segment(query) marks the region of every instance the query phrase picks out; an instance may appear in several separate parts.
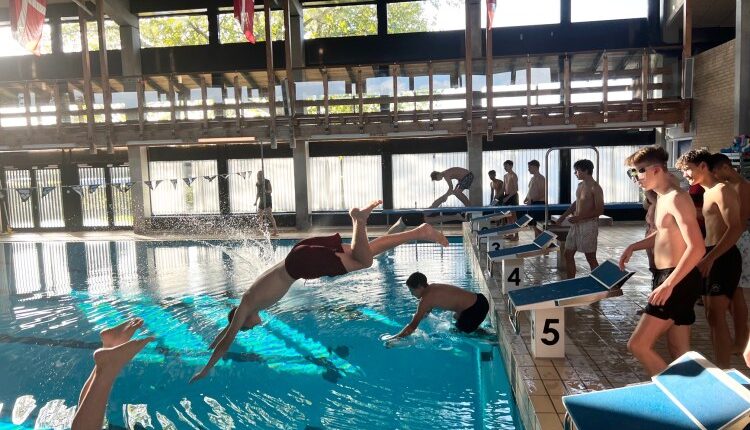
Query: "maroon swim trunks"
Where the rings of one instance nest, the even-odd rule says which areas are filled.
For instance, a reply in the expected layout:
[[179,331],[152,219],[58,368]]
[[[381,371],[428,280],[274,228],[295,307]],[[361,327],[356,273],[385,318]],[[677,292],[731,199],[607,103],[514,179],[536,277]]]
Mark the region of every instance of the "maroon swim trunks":
[[285,259],[285,269],[290,276],[295,279],[315,279],[324,276],[338,276],[348,273],[342,262],[336,253],[343,253],[342,243],[340,235],[337,233],[331,236],[315,237],[300,241],[295,245]]

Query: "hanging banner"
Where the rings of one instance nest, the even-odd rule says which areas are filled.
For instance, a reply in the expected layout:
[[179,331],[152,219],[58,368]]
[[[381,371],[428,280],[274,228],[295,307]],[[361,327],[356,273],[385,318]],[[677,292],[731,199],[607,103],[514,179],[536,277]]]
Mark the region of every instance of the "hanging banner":
[[247,173],[249,172],[244,171],[243,172],[239,172],[238,175],[242,177],[243,180],[247,179]]
[[215,178],[216,180],[217,175],[212,175],[214,176],[203,176],[204,179],[208,180],[209,183],[213,181]]
[[83,192],[83,187],[80,185],[73,185],[69,187],[80,196],[82,196]]
[[41,197],[43,198],[47,196],[49,194],[57,188],[55,187],[42,187],[41,190]]
[[40,55],[40,41],[42,36],[45,19],[47,2],[46,0],[9,0],[9,13],[11,32],[16,41],[24,48],[29,51],[38,56]]
[[154,181],[144,181],[144,182],[149,188],[149,189],[153,191],[156,187],[157,188],[162,181],[163,180],[158,180]]
[[18,193],[20,197],[22,202],[27,202],[31,196],[31,189],[29,188],[17,188],[16,190]]
[[98,187],[99,189],[100,184],[93,184],[88,186],[88,190],[89,194],[92,194],[97,191]]
[[120,191],[124,193],[128,192],[131,188],[133,184],[133,182],[129,182],[127,183],[122,183],[114,184]]
[[178,179],[170,179],[170,181],[172,184],[174,189],[178,188],[177,187],[178,181]]
[[196,177],[190,177],[186,178],[183,178],[183,180],[188,187],[191,187],[193,182],[196,180]]
[[255,39],[253,30],[254,12],[254,0],[233,0],[233,8],[234,16],[238,21],[242,31],[248,41],[254,44],[256,40]]

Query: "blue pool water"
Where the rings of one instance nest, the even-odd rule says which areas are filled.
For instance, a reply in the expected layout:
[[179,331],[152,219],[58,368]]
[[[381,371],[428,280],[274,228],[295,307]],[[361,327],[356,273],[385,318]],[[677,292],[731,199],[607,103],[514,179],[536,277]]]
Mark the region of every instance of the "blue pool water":
[[[261,243],[202,241],[132,241],[124,242],[76,242],[12,243],[0,245],[0,420],[0,428],[64,428],[93,365],[92,352],[100,346],[98,331],[134,316],[143,317],[145,329],[135,337],[150,333],[157,337],[123,372],[115,384],[106,416],[112,428],[269,429],[521,429],[494,335],[464,336],[451,331],[452,314],[437,311],[424,320],[412,341],[387,349],[378,338],[385,333],[395,333],[410,320],[417,304],[403,284],[415,269],[424,272],[430,280],[451,283],[474,291],[478,289],[460,241],[444,249],[432,244],[408,244],[377,257],[373,268],[343,276],[295,284],[283,300],[265,312],[263,326],[239,335],[228,355],[205,380],[189,385],[188,380],[209,358],[208,346],[225,321],[227,310],[261,271],[287,254],[294,242]],[[36,405],[19,427],[11,424],[14,404]]]

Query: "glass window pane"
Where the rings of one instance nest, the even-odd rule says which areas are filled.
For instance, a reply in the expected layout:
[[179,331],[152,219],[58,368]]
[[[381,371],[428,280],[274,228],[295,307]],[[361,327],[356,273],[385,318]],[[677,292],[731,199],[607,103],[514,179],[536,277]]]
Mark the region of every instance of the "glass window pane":
[[79,167],[79,183],[83,186],[81,198],[81,207],[83,219],[83,226],[88,227],[101,227],[109,225],[107,210],[106,188],[106,182],[104,174],[104,168],[83,167]]
[[31,196],[31,175],[29,170],[6,170],[5,173],[8,192],[8,197],[9,223],[12,228],[33,228],[34,226],[32,203]]
[[[640,202],[640,188],[633,184],[626,175],[624,161],[627,157],[642,147],[638,145],[628,145],[630,146],[602,147],[597,147],[600,156],[599,165],[599,183],[603,190],[605,203]],[[571,164],[581,159],[591,160],[595,164],[594,178],[598,177],[596,167],[597,162],[596,155],[592,149],[583,148],[571,150]],[[571,199],[575,200],[575,192],[579,182],[575,177],[571,168]]]
[[[219,14],[219,39],[221,44],[230,43],[248,43],[247,39],[242,31],[238,20],[234,17],[233,13]],[[283,40],[285,33],[283,11],[271,11],[271,31],[272,41]],[[257,42],[265,41],[265,19],[263,11],[255,11],[254,18],[253,33]]]
[[[115,166],[110,168],[110,172],[112,187],[112,201],[114,220],[114,226],[133,226],[133,221],[131,193],[131,188],[128,184],[130,183],[130,174],[129,167],[125,166]],[[119,184],[125,184],[121,186],[116,186]]]
[[206,15],[175,15],[173,16],[145,17],[139,19],[139,24],[142,48],[202,45],[208,44],[208,19]]
[[149,173],[154,189],[150,192],[153,215],[213,214],[219,214],[218,180],[217,173],[217,164],[215,160],[189,160],[187,161],[161,161],[149,163]]
[[39,219],[41,228],[57,228],[65,226],[63,215],[60,170],[57,168],[44,168],[35,170],[37,186],[36,190],[39,203]]
[[[61,34],[63,45],[63,52],[81,52],[81,42],[79,24],[77,20],[76,21],[64,22],[61,25]],[[118,24],[109,19],[105,19],[104,23],[105,31],[105,35],[107,46],[107,50],[121,50],[121,42]],[[99,45],[98,26],[94,20],[87,23],[87,40],[89,51],[99,51]]]
[[464,0],[425,0],[394,3],[387,3],[388,34],[436,31],[463,30],[465,26],[465,4]]
[[[528,162],[532,160],[536,160],[540,162],[540,173],[546,176],[545,156],[548,149],[524,149],[516,150],[483,151],[483,173],[485,176],[489,170],[495,170],[499,179],[502,179],[505,173],[503,168],[503,164],[507,159],[514,163],[513,170],[518,175],[519,197],[519,202],[523,202],[528,192],[529,184],[531,176],[528,170]],[[559,153],[552,151],[549,156],[549,173],[547,179],[549,203],[554,204],[559,202]],[[486,176],[483,180],[483,203],[489,203],[490,191],[489,178]]]
[[648,15],[648,0],[571,0],[571,22],[578,22],[638,18],[646,18]]
[[336,210],[347,210],[354,206],[358,207],[368,203],[374,199],[382,197],[382,178],[381,157],[379,155],[367,156],[310,157],[310,188],[311,210],[315,211]]
[[[497,0],[492,28],[552,24],[556,24],[560,23],[560,0]],[[482,28],[486,28],[486,0],[481,0],[481,22]]]
[[352,6],[343,6],[308,8],[303,9],[305,28],[304,39],[373,35],[377,35],[377,14],[375,5],[356,5]]
[[[393,154],[392,159],[393,168],[392,178],[394,209],[426,208],[447,191],[447,184],[443,181],[432,181],[429,174],[433,171],[442,171],[452,167],[461,167],[468,168],[466,152],[456,152],[454,153],[400,154]],[[460,207],[465,206],[454,196],[450,196],[442,207]]]
[[[230,209],[232,213],[257,213],[256,198],[256,192],[257,172],[261,170],[261,159],[228,159]],[[263,161],[264,175],[271,182],[272,208],[274,212],[295,212],[295,198],[294,181],[293,158],[268,158]],[[238,173],[247,172],[244,178]]]

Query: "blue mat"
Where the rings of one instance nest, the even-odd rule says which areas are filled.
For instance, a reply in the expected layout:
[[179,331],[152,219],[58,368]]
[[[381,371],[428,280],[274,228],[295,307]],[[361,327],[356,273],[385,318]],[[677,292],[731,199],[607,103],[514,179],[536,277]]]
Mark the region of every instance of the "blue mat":
[[520,218],[514,223],[499,227],[488,229],[483,230],[478,233],[480,237],[485,236],[496,234],[501,234],[505,232],[512,231],[527,226],[533,219],[530,215],[525,215]]

